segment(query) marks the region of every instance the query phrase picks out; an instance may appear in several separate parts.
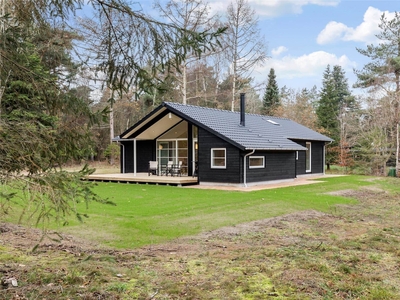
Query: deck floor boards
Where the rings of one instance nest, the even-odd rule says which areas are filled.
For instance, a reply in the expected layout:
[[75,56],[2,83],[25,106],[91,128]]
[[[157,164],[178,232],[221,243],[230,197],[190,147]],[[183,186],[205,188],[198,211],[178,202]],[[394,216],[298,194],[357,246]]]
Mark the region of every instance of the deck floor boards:
[[136,177],[134,173],[116,173],[112,174],[94,174],[90,175],[85,178],[87,180],[94,181],[111,182],[132,183],[153,184],[174,185],[179,186],[199,184],[197,177],[187,176],[168,176],[148,175],[148,173],[136,173]]

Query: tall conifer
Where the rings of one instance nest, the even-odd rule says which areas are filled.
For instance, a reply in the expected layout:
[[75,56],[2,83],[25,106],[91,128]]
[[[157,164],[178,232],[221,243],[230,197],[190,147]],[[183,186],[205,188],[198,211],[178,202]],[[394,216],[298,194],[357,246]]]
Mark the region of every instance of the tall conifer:
[[268,77],[268,81],[266,89],[263,98],[263,113],[266,115],[273,115],[275,111],[281,104],[278,85],[276,79],[275,70],[271,67]]
[[335,65],[332,69],[329,64],[323,73],[323,84],[320,93],[320,98],[317,107],[316,112],[318,119],[318,125],[326,131],[325,133],[331,137],[334,141],[328,148],[326,159],[328,165],[337,162],[340,151],[341,143],[341,134],[340,119],[343,113],[356,107],[355,97],[351,95],[344,70],[339,65]]
[[[368,45],[366,49],[357,48],[358,52],[371,60],[360,70],[356,70],[357,80],[355,87],[366,88],[369,92],[374,93],[374,97],[381,95],[378,105],[383,109],[378,113],[381,115],[373,116],[377,119],[386,119],[386,125],[376,126],[382,130],[382,134],[388,141],[384,144],[389,144],[386,148],[387,156],[390,157],[392,152],[389,148],[396,148],[395,155],[395,160],[397,172],[399,172],[400,166],[399,162],[400,142],[400,40],[400,12],[395,12],[394,17],[390,20],[384,13],[381,17],[379,27],[382,31],[376,36],[380,41],[378,45]],[[371,148],[367,152],[379,152],[377,148]],[[383,112],[384,107],[388,110]],[[373,135],[373,129],[370,134]]]

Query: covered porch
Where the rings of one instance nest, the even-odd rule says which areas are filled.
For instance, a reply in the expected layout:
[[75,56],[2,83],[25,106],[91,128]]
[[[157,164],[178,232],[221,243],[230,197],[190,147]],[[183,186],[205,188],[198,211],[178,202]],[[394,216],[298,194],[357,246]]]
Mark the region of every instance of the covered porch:
[[[138,174],[148,172],[150,162],[156,162],[159,176],[168,164],[179,165],[180,169],[179,173],[184,176],[191,178],[192,175],[196,175],[198,156],[198,128],[191,123],[164,109],[162,109],[151,114],[137,125],[129,129],[119,136],[112,140],[121,146],[121,174],[131,174],[132,177],[143,177]],[[161,177],[158,181],[164,181]]]
[[197,177],[187,176],[164,176],[150,175],[147,173],[140,172],[142,173],[124,173],[102,174],[93,174],[86,177],[85,179],[91,181],[108,182],[112,182],[134,184],[144,184],[165,185],[178,186],[195,185],[199,183]]

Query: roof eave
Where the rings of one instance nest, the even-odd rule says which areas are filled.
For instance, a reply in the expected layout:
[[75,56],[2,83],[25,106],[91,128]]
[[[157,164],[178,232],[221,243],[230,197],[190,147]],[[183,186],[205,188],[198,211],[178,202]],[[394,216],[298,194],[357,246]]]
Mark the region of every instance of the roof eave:
[[139,126],[145,123],[150,119],[164,107],[161,105],[160,105],[135,124],[130,127],[121,134],[120,135],[121,138],[125,138],[129,137],[132,133],[133,130]]
[[277,151],[275,150],[284,151],[304,151],[308,149],[305,147],[287,148],[280,147],[268,148],[260,148],[250,147],[246,147],[245,150],[248,151],[252,150],[261,151],[272,151],[270,150]]
[[319,139],[307,138],[293,137],[287,137],[287,139],[294,140],[312,141],[325,142],[333,142],[334,140],[328,137],[325,138],[327,139],[321,139],[323,138]]

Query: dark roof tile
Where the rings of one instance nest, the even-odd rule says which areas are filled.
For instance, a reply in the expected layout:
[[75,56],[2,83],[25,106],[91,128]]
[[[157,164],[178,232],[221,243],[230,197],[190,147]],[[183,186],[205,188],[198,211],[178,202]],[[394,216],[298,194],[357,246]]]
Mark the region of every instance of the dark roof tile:
[[240,112],[234,112],[230,111],[168,102],[164,102],[163,105],[182,117],[187,119],[191,119],[196,125],[213,132],[238,145],[245,149],[258,149],[301,150],[306,149],[291,140],[323,141],[328,142],[333,140],[328,137],[312,130],[291,120],[283,118],[245,113],[245,126],[240,126]]

